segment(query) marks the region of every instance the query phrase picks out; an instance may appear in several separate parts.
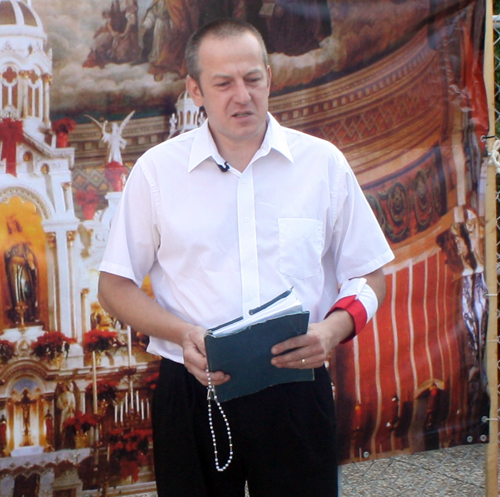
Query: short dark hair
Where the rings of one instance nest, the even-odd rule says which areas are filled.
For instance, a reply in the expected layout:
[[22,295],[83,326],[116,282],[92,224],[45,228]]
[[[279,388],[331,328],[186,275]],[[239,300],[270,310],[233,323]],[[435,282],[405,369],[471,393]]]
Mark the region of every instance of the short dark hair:
[[199,79],[201,71],[199,63],[199,49],[202,42],[205,38],[212,37],[222,39],[243,34],[247,32],[254,35],[260,44],[262,49],[264,66],[268,67],[268,56],[265,43],[259,31],[252,25],[244,21],[233,18],[221,18],[206,24],[193,33],[188,42],[186,47],[185,56],[187,72],[191,77],[199,83]]

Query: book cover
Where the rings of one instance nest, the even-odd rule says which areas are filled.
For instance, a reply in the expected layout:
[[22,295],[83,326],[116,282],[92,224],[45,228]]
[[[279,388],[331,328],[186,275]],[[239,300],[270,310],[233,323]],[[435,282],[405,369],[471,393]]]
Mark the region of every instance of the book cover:
[[[218,399],[221,402],[253,393],[277,384],[299,381],[310,381],[314,379],[314,369],[304,369],[277,368],[271,364],[272,354],[271,349],[274,345],[287,339],[307,332],[309,317],[309,311],[299,311],[274,317],[267,317],[262,320],[245,325],[245,319],[240,322],[241,327],[235,327],[232,321],[233,332],[216,334],[210,329],[205,337],[208,364],[210,371],[223,371],[232,377],[229,381],[215,388]],[[272,313],[266,308],[266,316]]]

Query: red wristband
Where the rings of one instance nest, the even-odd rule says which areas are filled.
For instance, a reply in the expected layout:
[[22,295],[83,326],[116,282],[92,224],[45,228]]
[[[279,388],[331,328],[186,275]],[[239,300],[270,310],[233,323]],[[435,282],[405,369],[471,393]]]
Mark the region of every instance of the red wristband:
[[328,312],[325,317],[327,317],[337,309],[342,309],[348,312],[352,317],[354,321],[354,332],[341,342],[339,343],[344,343],[350,340],[355,336],[363,329],[367,322],[368,318],[367,312],[363,304],[358,300],[356,294],[339,299]]

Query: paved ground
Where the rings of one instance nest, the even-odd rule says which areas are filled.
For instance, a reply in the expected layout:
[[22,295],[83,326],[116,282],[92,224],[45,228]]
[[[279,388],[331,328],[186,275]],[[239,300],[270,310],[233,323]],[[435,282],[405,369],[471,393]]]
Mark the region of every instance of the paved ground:
[[485,445],[471,445],[410,455],[405,455],[389,458],[350,464],[341,467],[342,497],[485,497]]
[[[441,450],[350,464],[342,466],[341,471],[342,492],[340,497],[484,497],[486,490],[485,460],[486,450],[486,445],[470,445]],[[130,497],[157,497],[156,492],[142,492],[126,494]],[[123,494],[119,491],[110,495]],[[500,481],[498,487],[500,496]]]
[[471,445],[410,455],[399,456],[390,458],[351,464],[342,467],[342,497],[382,497],[485,497],[485,445]]

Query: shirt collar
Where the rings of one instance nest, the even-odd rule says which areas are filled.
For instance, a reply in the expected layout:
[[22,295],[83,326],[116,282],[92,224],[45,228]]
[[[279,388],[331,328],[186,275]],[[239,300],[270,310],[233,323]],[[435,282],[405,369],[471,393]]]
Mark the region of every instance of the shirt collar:
[[208,158],[212,156],[219,158],[220,156],[212,136],[208,127],[208,119],[206,119],[200,127],[196,131],[189,160],[188,172],[190,172],[201,163]]
[[[224,159],[220,156],[215,143],[208,126],[208,118],[197,130],[194,139],[189,161],[188,172],[190,172],[206,159],[212,157],[217,164],[224,164]],[[255,155],[254,160],[260,157],[267,155],[272,148],[293,163],[294,161],[287,142],[285,134],[282,127],[272,115],[268,113],[268,124],[265,136],[261,146]]]
[[293,157],[289,148],[283,128],[273,116],[268,113],[268,124],[265,136],[261,146],[255,157],[264,156],[268,154],[271,149],[275,150],[293,163],[294,162]]

